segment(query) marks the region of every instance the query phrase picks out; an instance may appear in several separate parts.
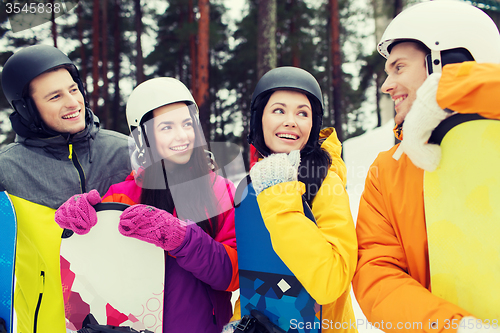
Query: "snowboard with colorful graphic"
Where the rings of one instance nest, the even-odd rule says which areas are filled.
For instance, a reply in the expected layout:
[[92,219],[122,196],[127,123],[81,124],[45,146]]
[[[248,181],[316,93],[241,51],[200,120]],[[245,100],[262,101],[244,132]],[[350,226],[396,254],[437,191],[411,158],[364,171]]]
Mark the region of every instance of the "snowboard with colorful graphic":
[[[270,235],[261,216],[255,192],[249,176],[238,185],[235,197],[235,225],[238,250],[239,279],[240,283],[240,303],[242,316],[249,314],[252,309],[256,309],[263,313],[275,324],[287,332],[321,332],[321,308],[305,289],[272,248]],[[304,202],[304,212],[311,220],[315,221],[308,205]],[[307,327],[315,328],[308,331]]]
[[0,187],[0,317],[5,323],[5,328],[8,333],[13,332],[13,304],[14,282],[14,270],[16,247],[17,232],[16,215],[11,201],[6,191]]
[[440,144],[442,151],[442,158],[437,170],[424,173],[424,197],[431,278],[432,293],[453,303],[468,311],[476,317],[490,323],[500,321],[500,232],[500,121],[485,119],[476,115],[461,115],[457,114],[443,121],[433,133],[430,142]]
[[146,329],[157,333],[162,331],[164,275],[164,251],[149,243],[121,235],[118,230],[119,216],[129,206],[121,203],[100,203],[95,206],[98,219],[97,223],[86,235],[78,235],[69,230],[64,230],[61,246],[61,272],[67,329],[74,331],[81,329],[85,319],[91,314],[100,325],[127,326],[139,331]]

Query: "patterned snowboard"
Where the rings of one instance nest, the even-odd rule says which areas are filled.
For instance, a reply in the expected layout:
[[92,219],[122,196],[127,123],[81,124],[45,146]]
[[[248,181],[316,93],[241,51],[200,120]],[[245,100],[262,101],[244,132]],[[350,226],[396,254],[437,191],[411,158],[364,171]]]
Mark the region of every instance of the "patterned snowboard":
[[[273,250],[269,233],[260,214],[255,192],[249,177],[241,181],[237,189],[235,199],[236,204],[235,219],[236,236],[238,247],[238,259],[239,271],[241,316],[248,315],[253,308],[262,312],[275,324],[287,332],[308,332],[313,333],[321,331],[321,308],[300,283],[294,275]],[[314,222],[315,220],[308,206],[304,203],[304,213]],[[317,329],[305,330],[298,327],[317,327]]]
[[2,189],[0,189],[0,276],[0,318],[5,321],[7,332],[13,332],[13,303],[14,281],[14,269],[16,246],[17,231],[16,224],[16,215],[12,204],[7,193]]
[[61,246],[61,273],[65,306],[67,329],[75,331],[82,328],[82,322],[91,313],[100,325],[128,326],[138,331],[147,329],[156,333],[162,333],[164,274],[164,251],[151,244],[121,235],[118,230],[119,216],[129,205],[118,203],[101,203],[95,206],[99,220],[87,235],[78,235],[69,230],[64,231]]
[[473,116],[455,115],[444,121],[434,132],[432,140],[442,146],[442,159],[437,169],[433,172],[425,172],[424,181],[424,195],[431,277],[432,293],[461,307],[482,320],[491,323],[500,320],[500,226],[500,121],[483,119],[475,120]]

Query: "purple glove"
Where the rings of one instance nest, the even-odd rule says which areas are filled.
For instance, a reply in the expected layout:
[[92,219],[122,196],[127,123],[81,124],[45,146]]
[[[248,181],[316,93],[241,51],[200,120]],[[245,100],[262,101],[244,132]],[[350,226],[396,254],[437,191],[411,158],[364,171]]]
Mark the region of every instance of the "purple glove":
[[55,222],[62,228],[71,230],[80,235],[88,233],[92,227],[97,223],[97,215],[93,205],[101,202],[101,198],[97,190],[93,189],[88,193],[74,195],[58,208],[55,214]]
[[186,223],[163,210],[147,205],[138,204],[127,208],[120,216],[119,230],[121,234],[141,240],[155,245],[167,251],[175,250],[181,244],[184,239],[186,231]]

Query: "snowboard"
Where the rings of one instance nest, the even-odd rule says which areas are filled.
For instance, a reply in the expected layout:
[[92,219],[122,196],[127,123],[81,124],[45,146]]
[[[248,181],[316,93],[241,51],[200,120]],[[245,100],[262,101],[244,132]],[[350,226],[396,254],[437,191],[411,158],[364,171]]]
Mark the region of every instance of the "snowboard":
[[463,115],[457,114],[443,121],[434,131],[430,142],[440,144],[442,151],[442,158],[436,171],[424,173],[424,199],[429,256],[432,293],[461,307],[487,324],[500,319],[500,221],[500,121],[487,119],[474,115]]
[[118,228],[120,214],[129,206],[121,203],[101,203],[94,206],[97,212],[98,221],[88,234],[79,235],[66,228],[63,232],[60,251],[61,275],[67,329],[73,331],[81,329],[84,321],[88,322],[91,314],[100,325],[127,326],[139,331],[146,329],[156,333],[162,333],[164,276],[165,262],[164,251],[152,244],[121,235]]
[[13,333],[13,305],[14,283],[14,270],[16,247],[17,232],[16,217],[13,205],[6,191],[0,187],[0,317],[5,323],[5,328],[8,333]]
[[[248,176],[238,184],[235,196],[235,226],[238,254],[241,316],[248,315],[252,309],[256,309],[268,317],[270,321],[278,326],[286,332],[321,332],[321,308],[305,289],[272,248],[270,235],[265,225],[258,206],[257,197],[249,176]],[[304,212],[306,216],[315,221],[309,206],[304,201]],[[314,329],[306,329],[310,327]]]

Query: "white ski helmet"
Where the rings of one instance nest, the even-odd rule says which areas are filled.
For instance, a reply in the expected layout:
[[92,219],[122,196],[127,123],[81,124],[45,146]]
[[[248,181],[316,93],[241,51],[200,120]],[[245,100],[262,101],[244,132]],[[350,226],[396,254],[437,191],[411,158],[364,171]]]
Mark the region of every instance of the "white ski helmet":
[[[465,2],[454,0],[441,0],[439,1],[428,1],[417,4],[404,10],[392,20],[386,29],[377,47],[378,51],[383,57],[388,58],[392,47],[394,43],[406,40],[415,40],[424,44],[432,53],[426,57],[429,73],[441,71],[442,66],[447,64],[473,60],[480,62],[500,63],[500,36],[497,26],[485,12]],[[462,49],[467,49],[469,54]]]
[[199,112],[197,105],[192,95],[187,87],[180,81],[174,78],[168,77],[159,77],[145,81],[137,86],[132,92],[128,99],[126,107],[126,116],[128,125],[138,147],[143,146],[135,132],[140,132],[139,128],[145,115],[157,108],[166,105],[179,102],[184,102],[188,105],[194,105],[197,115]]

